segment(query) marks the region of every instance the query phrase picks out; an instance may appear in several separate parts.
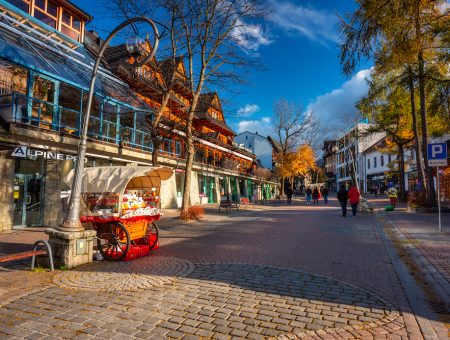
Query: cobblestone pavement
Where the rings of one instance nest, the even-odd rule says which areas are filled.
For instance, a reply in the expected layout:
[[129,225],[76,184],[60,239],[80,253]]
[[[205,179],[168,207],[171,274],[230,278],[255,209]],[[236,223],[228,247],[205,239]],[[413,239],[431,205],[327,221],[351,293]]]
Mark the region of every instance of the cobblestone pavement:
[[[348,334],[367,335],[388,328],[392,330],[402,329],[401,323],[394,321],[400,316],[389,303],[369,292],[351,285],[318,275],[266,266],[227,264],[199,264],[190,276],[157,286],[147,287],[140,285],[134,287],[137,292],[119,291],[103,293],[85,291],[86,287],[84,279],[77,286],[74,282],[71,291],[55,287],[50,287],[21,298],[2,308],[0,332],[12,337],[38,338],[48,336],[83,338],[94,336],[109,338],[152,338],[157,334],[162,337],[173,338],[199,337],[218,338],[238,337],[252,339],[283,336],[293,338],[316,334],[343,336]],[[172,268],[173,259],[162,260],[155,257],[142,258],[140,267],[152,267],[155,260],[162,268],[167,262],[167,267]],[[98,274],[103,264],[97,264],[86,266]],[[104,272],[106,280],[112,279],[109,272]],[[117,283],[110,281],[112,287]],[[58,276],[66,276],[65,272]],[[120,287],[128,291],[126,286]]]
[[303,201],[295,200],[293,205],[275,204],[227,214],[208,208],[208,216],[200,223],[185,224],[168,217],[160,223],[160,248],[148,257],[125,263],[100,262],[81,267],[75,271],[59,272],[52,282],[34,286],[35,291],[10,301],[3,301],[0,310],[0,333],[6,338],[48,339],[53,338],[162,338],[286,338],[341,339],[346,338],[423,339],[423,334],[415,318],[424,316],[412,314],[405,292],[394,266],[390,246],[385,241],[383,230],[372,214],[362,214],[354,218],[341,218],[335,199],[327,206],[306,206]]

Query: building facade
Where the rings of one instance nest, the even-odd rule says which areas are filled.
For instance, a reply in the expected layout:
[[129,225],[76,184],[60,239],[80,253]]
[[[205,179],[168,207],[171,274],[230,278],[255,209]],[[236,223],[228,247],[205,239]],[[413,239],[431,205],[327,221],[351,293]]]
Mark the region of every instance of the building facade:
[[257,162],[259,162],[263,167],[268,169],[273,170],[274,163],[273,152],[273,147],[267,137],[262,136],[257,133],[253,133],[248,131],[242,133],[235,136],[235,142],[240,145],[247,149],[254,154],[255,154]]
[[[69,1],[57,1],[0,0],[0,183],[1,187],[0,204],[2,215],[0,230],[10,230],[13,226],[56,225],[62,221],[62,200],[69,189],[62,180],[74,166],[95,55],[95,47],[100,38],[85,32],[85,25],[92,18]],[[147,117],[157,110],[159,93],[146,91],[155,83],[153,78],[141,76],[132,81],[105,62],[99,70],[89,124],[88,135],[87,166],[114,165],[130,166],[151,165],[153,148]],[[225,123],[217,94],[205,94],[202,100],[202,110],[195,118],[196,155],[191,190],[192,204],[213,203],[225,197],[231,197],[236,200],[243,196],[250,196],[251,186],[256,180],[248,171],[256,159],[253,154],[233,144],[234,133]],[[177,207],[181,201],[185,164],[185,150],[182,135],[182,118],[190,102],[190,95],[181,82],[173,94],[165,119],[173,126],[177,122],[179,129],[172,128],[170,133],[161,133],[159,149],[160,163],[175,168],[175,175],[160,188],[160,203],[162,208]]]

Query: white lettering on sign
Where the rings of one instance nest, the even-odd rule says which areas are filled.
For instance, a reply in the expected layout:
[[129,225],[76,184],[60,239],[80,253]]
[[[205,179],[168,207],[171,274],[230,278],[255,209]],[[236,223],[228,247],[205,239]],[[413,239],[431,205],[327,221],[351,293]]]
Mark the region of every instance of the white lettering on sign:
[[26,146],[19,146],[14,149],[11,155],[12,157],[23,158],[35,158],[40,156],[46,159],[63,160],[69,160],[76,161],[78,156],[73,155],[60,153],[53,151],[48,151],[31,149]]
[[15,148],[12,154],[12,157],[25,158],[27,158],[28,151],[28,147],[26,146],[19,146]]

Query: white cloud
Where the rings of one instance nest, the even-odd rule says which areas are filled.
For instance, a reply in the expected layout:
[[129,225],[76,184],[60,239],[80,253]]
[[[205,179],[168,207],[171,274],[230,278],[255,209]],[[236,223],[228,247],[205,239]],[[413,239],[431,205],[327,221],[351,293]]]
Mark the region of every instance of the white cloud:
[[356,102],[364,96],[368,90],[367,79],[370,79],[372,69],[366,69],[360,71],[347,81],[339,88],[333,90],[323,95],[319,96],[311,103],[307,107],[307,111],[313,112],[320,121],[324,133],[331,133],[335,135],[339,133],[339,131],[353,123],[355,119],[359,117],[359,113],[355,106]]
[[267,136],[273,133],[273,128],[271,124],[271,118],[269,117],[262,117],[261,119],[249,120],[243,120],[239,121],[236,125],[237,125],[236,131],[237,133],[241,133],[247,131],[251,132],[256,133],[263,136]]
[[338,17],[332,12],[324,10],[319,10],[315,9],[310,6],[295,5],[287,1],[273,0],[269,0],[271,5],[272,12],[269,18],[275,25],[277,25],[286,31],[298,34],[303,36],[314,42],[318,42],[325,45],[328,43],[335,43],[339,42],[339,37],[337,29]]
[[258,112],[259,112],[260,108],[258,105],[254,104],[248,104],[238,109],[237,114],[240,116],[250,116],[255,113]]
[[272,42],[266,35],[261,25],[257,24],[251,24],[245,23],[241,20],[238,19],[235,28],[234,26],[230,32],[231,38],[244,50],[253,52],[258,50],[260,46],[270,45]]

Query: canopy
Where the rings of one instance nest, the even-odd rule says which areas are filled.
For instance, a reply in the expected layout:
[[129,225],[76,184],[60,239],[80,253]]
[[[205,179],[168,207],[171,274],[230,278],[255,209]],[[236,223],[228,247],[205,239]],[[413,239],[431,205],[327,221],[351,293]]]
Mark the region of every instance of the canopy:
[[[102,193],[111,192],[121,194],[126,190],[149,190],[152,188],[160,188],[161,181],[169,179],[173,175],[173,170],[168,167],[159,167],[137,166],[133,167],[125,166],[103,166],[99,167],[85,168],[83,174],[82,193]],[[71,187],[75,170],[71,170],[69,174],[64,179],[65,183]]]

